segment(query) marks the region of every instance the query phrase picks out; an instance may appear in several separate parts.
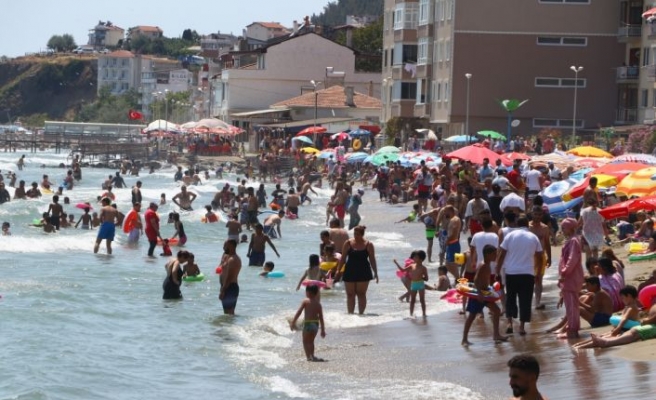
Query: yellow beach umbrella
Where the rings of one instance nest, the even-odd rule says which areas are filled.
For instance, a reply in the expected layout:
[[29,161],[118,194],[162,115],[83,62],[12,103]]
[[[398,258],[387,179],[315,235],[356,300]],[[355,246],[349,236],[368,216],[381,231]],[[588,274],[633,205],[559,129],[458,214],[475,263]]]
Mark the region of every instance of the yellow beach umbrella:
[[650,195],[656,192],[656,180],[651,179],[656,173],[656,167],[648,167],[629,174],[619,183],[616,189],[616,195],[624,195],[630,198],[636,196],[641,197]]
[[317,155],[321,153],[321,151],[313,147],[305,147],[301,149],[301,151],[310,154]]
[[577,147],[568,151],[567,154],[575,155],[581,157],[591,157],[606,158],[610,158],[614,157],[611,154],[596,147],[590,146],[580,146],[582,147]]

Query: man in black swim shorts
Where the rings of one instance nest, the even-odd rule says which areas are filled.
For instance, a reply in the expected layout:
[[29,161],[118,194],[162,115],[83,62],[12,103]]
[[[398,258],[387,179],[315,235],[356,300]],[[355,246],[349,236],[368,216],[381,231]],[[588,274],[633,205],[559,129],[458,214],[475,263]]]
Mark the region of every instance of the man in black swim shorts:
[[222,271],[220,277],[221,287],[219,297],[222,303],[224,314],[234,315],[235,310],[239,294],[238,276],[241,269],[241,261],[239,257],[236,253],[237,242],[233,239],[229,239],[224,242],[224,254],[221,261],[221,265]]

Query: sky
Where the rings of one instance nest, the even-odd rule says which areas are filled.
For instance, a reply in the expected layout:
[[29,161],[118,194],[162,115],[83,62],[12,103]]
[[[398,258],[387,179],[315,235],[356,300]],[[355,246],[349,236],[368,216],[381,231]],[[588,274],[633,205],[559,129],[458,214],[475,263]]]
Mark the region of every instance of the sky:
[[167,37],[180,37],[185,28],[195,29],[200,35],[219,32],[240,35],[245,26],[255,21],[278,22],[290,28],[295,20],[301,22],[305,16],[320,13],[329,0],[198,0],[194,1],[154,0],[2,0],[0,4],[0,14],[2,18],[0,25],[0,55],[12,57],[45,50],[47,42],[52,35],[68,33],[73,35],[78,45],[87,43],[89,29],[93,28],[99,20],[108,21],[126,30],[131,27],[139,25],[152,25],[159,26]]

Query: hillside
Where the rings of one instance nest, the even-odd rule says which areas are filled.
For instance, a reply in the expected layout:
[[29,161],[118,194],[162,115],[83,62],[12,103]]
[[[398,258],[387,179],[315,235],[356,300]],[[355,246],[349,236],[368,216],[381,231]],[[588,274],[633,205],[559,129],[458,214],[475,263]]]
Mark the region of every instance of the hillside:
[[336,26],[345,24],[347,15],[366,16],[364,15],[382,16],[383,12],[384,0],[338,0],[336,1],[330,1],[324,8],[323,12],[318,15],[313,15],[311,19],[315,24],[329,26]]
[[83,104],[93,101],[96,97],[97,59],[90,57],[67,56],[46,58],[32,57],[24,57],[0,64],[0,124],[6,123],[10,116],[13,120],[20,118],[26,125],[38,126],[40,121],[46,119],[71,120]]

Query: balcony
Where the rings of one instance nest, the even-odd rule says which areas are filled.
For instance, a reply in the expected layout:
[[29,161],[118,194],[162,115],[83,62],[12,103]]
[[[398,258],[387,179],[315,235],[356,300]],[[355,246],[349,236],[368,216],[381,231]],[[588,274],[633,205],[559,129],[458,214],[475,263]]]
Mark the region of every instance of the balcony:
[[656,82],[656,64],[655,66],[654,64],[643,67],[643,73],[646,77],[648,82]]
[[426,103],[418,103],[414,105],[414,117],[421,118],[426,118],[430,119],[431,115],[431,113],[432,103],[428,102]]
[[654,108],[648,108],[643,112],[645,112],[643,122],[643,124],[650,125],[656,123],[656,109]]
[[640,72],[640,68],[636,66],[630,67],[624,67],[626,66],[617,68],[616,79],[617,83],[628,83],[637,82],[639,78]]
[[621,108],[617,110],[616,109],[616,113],[615,124],[621,125],[632,124],[637,123],[637,118],[638,110],[635,108]]
[[618,29],[618,42],[625,43],[631,40],[640,39],[642,35],[642,25],[631,25],[625,24]]

